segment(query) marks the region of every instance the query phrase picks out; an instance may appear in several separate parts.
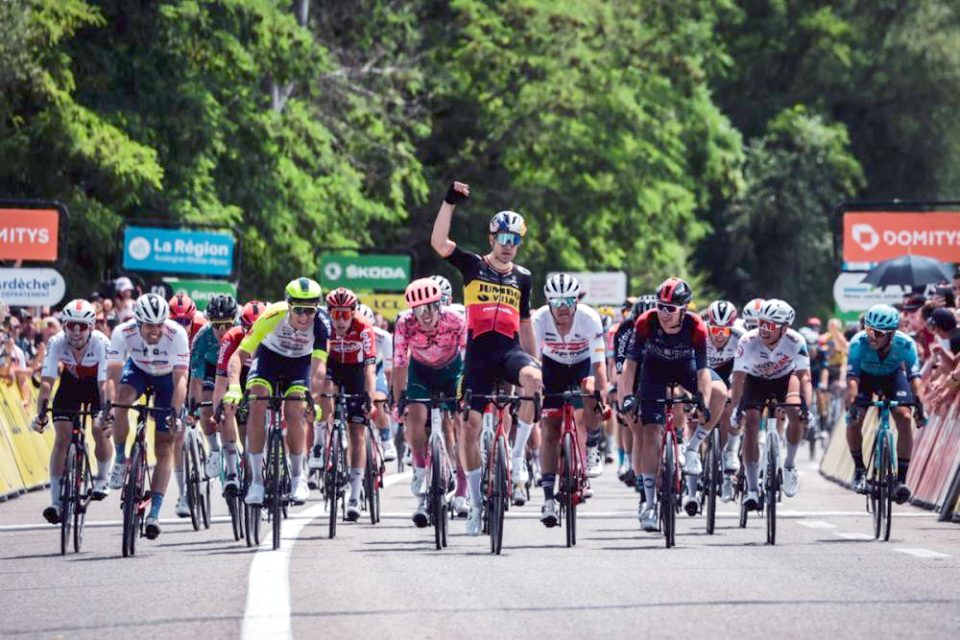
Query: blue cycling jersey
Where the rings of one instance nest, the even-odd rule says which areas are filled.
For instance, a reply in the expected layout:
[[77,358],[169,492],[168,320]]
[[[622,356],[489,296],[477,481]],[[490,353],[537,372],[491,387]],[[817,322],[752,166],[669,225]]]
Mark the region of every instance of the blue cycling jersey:
[[850,342],[847,377],[859,378],[861,374],[877,377],[883,377],[894,375],[899,368],[904,367],[908,379],[920,378],[920,370],[918,354],[916,344],[912,338],[904,333],[896,331],[886,355],[882,357],[880,353],[872,349],[869,344],[867,334],[863,331],[859,331]]

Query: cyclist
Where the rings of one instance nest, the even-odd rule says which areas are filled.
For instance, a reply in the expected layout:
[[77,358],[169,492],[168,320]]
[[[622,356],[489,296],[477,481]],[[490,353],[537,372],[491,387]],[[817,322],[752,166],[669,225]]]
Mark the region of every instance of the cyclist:
[[[623,399],[632,392],[636,396],[639,392],[639,379],[636,379],[633,390],[628,390],[623,386],[621,381],[623,368],[634,332],[637,318],[644,313],[656,308],[656,295],[644,295],[639,298],[627,318],[621,323],[613,337],[613,353],[614,372],[617,380],[616,389],[618,404],[622,406]],[[636,477],[633,465],[633,433],[627,426],[626,419],[622,412],[618,412],[617,418],[621,440],[620,455],[620,468],[618,472],[618,478],[630,487],[636,487]]]
[[388,401],[393,367],[393,343],[391,333],[375,325],[375,315],[372,309],[366,304],[359,304],[358,309],[360,313],[372,327],[376,338],[376,391],[373,402],[378,403],[379,410],[374,421],[380,435],[383,458],[387,462],[396,460],[397,453],[391,431],[390,412],[383,409]]
[[[40,410],[49,400],[55,380],[60,375],[60,382],[53,404],[53,418],[56,436],[50,459],[50,487],[52,502],[43,512],[44,518],[53,525],[59,523],[61,514],[60,486],[75,416],[61,412],[78,411],[83,403],[89,403],[91,412],[100,412],[101,402],[109,399],[107,385],[107,354],[109,339],[99,331],[93,330],[96,314],[94,308],[88,301],[79,299],[70,302],[63,308],[60,318],[63,329],[49,339],[41,373],[41,384],[37,401],[37,415],[33,420],[32,426],[35,431],[42,432],[47,423],[47,415]],[[103,420],[97,419],[94,423],[93,430],[96,446],[97,467],[92,490],[92,499],[103,500],[109,492],[107,478],[111,465],[110,438],[105,434]],[[58,366],[64,364],[61,374]]]
[[[925,424],[923,407],[920,401],[920,373],[917,346],[913,339],[899,330],[899,313],[890,305],[880,304],[874,306],[866,313],[864,330],[856,334],[851,341],[847,371],[847,440],[855,465],[853,487],[859,492],[865,492],[866,470],[863,458],[861,428],[864,415],[855,404],[870,400],[876,391],[887,398],[902,403],[917,402],[915,413],[918,426]],[[910,501],[911,493],[906,484],[906,477],[912,452],[912,437],[909,407],[902,406],[891,410],[898,433],[897,444],[898,484],[893,496],[899,505]]]
[[[642,486],[643,492],[638,513],[642,528],[647,531],[657,531],[656,488],[665,419],[665,407],[657,402],[665,397],[667,386],[677,382],[688,392],[695,393],[703,418],[689,441],[686,449],[684,471],[697,476],[702,470],[698,449],[720,417],[726,398],[726,389],[715,372],[708,368],[706,359],[707,327],[699,316],[686,310],[693,297],[689,284],[678,278],[669,278],[658,287],[656,311],[648,311],[637,318],[633,337],[620,381],[623,395],[623,412],[629,417],[634,438],[634,468],[641,471],[638,487]],[[633,417],[639,401],[634,393],[638,364],[640,368],[640,423]]]
[[[179,419],[186,399],[189,358],[189,341],[183,326],[169,319],[169,305],[161,296],[152,293],[139,296],[134,305],[134,318],[118,325],[113,331],[107,357],[108,371],[119,404],[130,405],[149,387],[154,390],[154,408],[171,410],[166,420],[154,420],[156,465],[152,476],[150,513],[145,520],[145,534],[148,539],[155,539],[160,535],[159,514],[173,462],[174,436],[181,426]],[[122,486],[126,469],[125,452],[128,430],[128,410],[114,409],[112,433],[116,449],[116,460],[110,479],[110,487],[118,490]]]
[[437,283],[441,291],[441,306],[448,307],[463,316],[467,315],[464,305],[453,302],[453,291],[452,286],[449,280],[443,276],[439,275],[428,276]]
[[838,319],[833,318],[828,321],[828,332],[819,336],[819,348],[827,365],[821,368],[819,378],[813,378],[817,383],[818,406],[824,418],[821,423],[825,429],[829,430],[833,425],[829,424],[828,418],[831,399],[831,390],[846,387],[846,376],[849,347],[849,342],[843,334],[841,325]]
[[[795,465],[796,454],[804,434],[804,425],[811,396],[810,367],[806,341],[799,333],[789,328],[795,318],[795,313],[791,306],[782,300],[772,299],[765,301],[759,313],[759,327],[749,332],[741,338],[734,363],[732,402],[735,410],[730,419],[731,427],[739,427],[742,405],[758,405],[773,397],[778,403],[789,402],[800,406],[784,410],[788,418],[787,439],[787,455],[784,463],[783,492],[789,497],[796,496],[799,486],[799,475]],[[750,511],[759,507],[759,437],[760,409],[751,408],[745,412],[746,428],[743,450],[747,490],[743,500]]]
[[758,327],[759,314],[765,300],[761,298],[754,298],[744,305],[741,316],[737,321],[740,328],[746,331],[750,331]]
[[[209,301],[205,312],[210,322],[200,327],[192,341],[190,366],[191,374],[189,389],[189,405],[194,406],[207,401],[211,401],[216,381],[216,371],[221,342],[229,331],[236,325],[238,307],[235,299],[229,295],[217,295]],[[209,450],[205,471],[208,478],[219,478],[221,465],[221,452],[217,434],[217,426],[214,420],[212,407],[201,407],[199,411],[199,421],[208,443]],[[236,457],[236,442],[229,443],[225,442],[224,447],[228,456]],[[188,416],[188,422],[194,421],[196,417]]]
[[[708,307],[706,321],[709,337],[707,345],[707,358],[709,366],[713,369],[729,388],[736,352],[740,340],[746,331],[736,323],[738,315],[735,305],[729,301],[717,300]],[[723,452],[723,463],[724,473],[721,492],[721,502],[731,502],[733,495],[732,477],[739,471],[739,451],[741,436],[740,429],[734,429],[729,422],[733,409],[732,403],[728,403],[724,409],[721,423],[725,440]]]
[[365,428],[370,419],[376,419],[378,410],[372,403],[376,390],[376,338],[372,326],[358,311],[359,300],[351,290],[340,287],[328,293],[326,300],[333,330],[330,337],[330,356],[327,374],[328,387],[342,387],[345,393],[360,395],[363,399],[351,399],[347,404],[349,429],[350,495],[344,515],[348,521],[357,521],[360,516],[359,502],[365,470],[367,456],[375,454],[366,450]]
[[170,310],[170,319],[179,324],[184,328],[187,333],[189,339],[192,341],[201,328],[207,321],[203,314],[198,312],[195,302],[188,295],[179,293],[172,296],[168,302]]
[[[530,321],[531,272],[513,262],[527,231],[523,217],[513,211],[502,211],[493,216],[488,227],[490,252],[483,257],[462,249],[449,237],[453,213],[457,205],[469,196],[469,185],[455,181],[448,190],[433,227],[431,245],[437,253],[458,269],[463,277],[468,329],[463,387],[478,395],[490,394],[500,379],[519,385],[527,396],[540,393],[542,380],[539,364],[531,354],[536,353],[536,339]],[[468,422],[463,428],[462,447],[471,500],[466,534],[476,536],[481,533],[481,460],[479,441],[485,401],[472,398]],[[535,408],[532,402],[524,401],[519,410],[512,456],[513,480],[520,493],[528,478],[524,455],[535,417]]]
[[[320,285],[312,279],[301,277],[289,282],[285,288],[285,300],[269,306],[258,319],[230,358],[227,369],[229,387],[223,398],[225,406],[238,406],[244,397],[240,382],[243,365],[250,361],[245,389],[250,395],[269,396],[277,394],[294,401],[284,403],[283,415],[287,433],[288,460],[291,471],[291,499],[294,504],[302,504],[309,497],[309,487],[303,475],[303,456],[305,440],[303,421],[304,412],[303,393],[309,390],[316,397],[320,393],[326,373],[328,338],[331,333],[330,320],[325,310],[319,308],[322,291]],[[267,426],[265,421],[266,403],[259,401],[249,402],[249,424],[254,425],[247,432],[248,456],[252,473],[245,500],[247,505],[262,505],[265,493],[263,484],[264,456]]]
[[[219,346],[215,384],[213,395],[213,407],[220,407],[228,386],[228,370],[229,360],[239,347],[244,337],[248,334],[267,306],[263,301],[249,301],[240,311],[240,325],[232,327],[223,337]],[[223,405],[223,416],[221,422],[221,436],[224,444],[226,477],[223,488],[225,497],[231,497],[239,488],[238,475],[239,471],[236,445],[237,439],[237,422],[240,428],[240,442],[246,442],[246,424],[248,412],[244,404],[240,409],[235,405]],[[249,366],[243,366],[241,370],[240,383],[242,387],[246,385],[249,370]]]
[[[426,475],[428,418],[426,405],[410,401],[438,395],[442,397],[456,397],[463,369],[461,351],[466,343],[466,321],[464,317],[448,307],[442,306],[442,290],[432,278],[414,280],[406,289],[405,298],[413,313],[402,313],[396,323],[394,337],[394,370],[393,381],[394,397],[406,397],[408,415],[405,422],[413,460],[412,493],[418,497],[418,504],[412,518],[418,527],[426,527],[429,523],[426,504],[422,489]],[[465,488],[458,483],[458,494],[454,506],[458,513],[466,514]],[[452,458],[456,458],[452,424],[445,426],[448,448]],[[458,414],[453,403],[447,403],[445,407],[457,421]]]
[[[586,305],[577,305],[581,289],[579,280],[561,272],[549,278],[544,287],[544,293],[548,304],[533,313],[533,326],[542,358],[544,392],[548,394],[562,393],[575,386],[584,393],[591,394],[598,388],[605,405],[607,393],[605,350],[602,322],[598,313]],[[545,398],[541,425],[543,432],[543,445],[541,449],[543,504],[541,511],[541,522],[549,528],[558,525],[558,510],[554,496],[562,414],[562,399],[554,396]],[[599,417],[595,410],[596,400],[590,399],[585,402],[579,395],[573,399],[577,410],[578,441],[586,445],[587,431],[597,431],[602,435]],[[598,448],[593,446],[588,448],[586,473],[589,478],[597,477],[602,473],[603,463]],[[585,416],[582,410],[585,404],[588,408]]]

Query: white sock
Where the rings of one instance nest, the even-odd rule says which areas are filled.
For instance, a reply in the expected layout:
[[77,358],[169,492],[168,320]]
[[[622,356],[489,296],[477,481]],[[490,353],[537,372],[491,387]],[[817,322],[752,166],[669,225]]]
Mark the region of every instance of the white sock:
[[324,422],[324,426],[314,425],[314,433],[313,442],[314,446],[325,446],[326,440],[326,427]]
[[180,496],[182,497],[184,494],[185,485],[184,470],[182,469],[176,469],[175,474],[176,480]]
[[225,455],[225,467],[227,475],[238,473],[237,464],[238,454],[236,444],[231,442],[224,443],[223,448]]
[[513,459],[523,459],[527,442],[532,431],[533,425],[520,420],[517,421],[516,436],[512,452]]
[[50,487],[52,503],[58,503],[60,500],[60,496],[61,480],[62,476],[50,476]]
[[784,466],[788,469],[795,469],[795,459],[800,445],[791,443],[788,440],[787,445],[787,453]]
[[745,471],[747,482],[747,487],[748,491],[758,491],[759,479],[759,462],[754,462],[752,463],[745,463]]
[[112,465],[112,461],[108,454],[107,460],[97,460],[97,470],[95,476],[96,480],[102,480],[106,479],[111,469]]
[[212,434],[206,435],[207,442],[211,452],[220,450],[220,446],[217,432],[213,432]]
[[656,503],[656,474],[641,474],[646,504],[648,508],[652,506]]
[[263,452],[258,454],[250,454],[250,467],[252,472],[251,479],[251,483],[260,486],[263,484],[263,477],[262,473],[264,462],[264,456]]
[[698,425],[688,444],[688,450],[697,450],[702,442],[709,436],[709,432],[702,425]]
[[364,474],[364,468],[351,468],[350,473],[350,480],[349,478],[351,492],[349,500],[354,501],[358,500],[360,495]]
[[476,507],[480,507],[482,503],[481,484],[482,468],[478,468],[471,471],[466,471],[467,480],[471,506]]
[[738,451],[740,443],[742,436],[742,434],[735,435],[729,434],[725,445],[724,450],[736,453]]
[[303,467],[303,454],[294,454],[290,453],[289,458],[292,478],[297,478],[302,475]]

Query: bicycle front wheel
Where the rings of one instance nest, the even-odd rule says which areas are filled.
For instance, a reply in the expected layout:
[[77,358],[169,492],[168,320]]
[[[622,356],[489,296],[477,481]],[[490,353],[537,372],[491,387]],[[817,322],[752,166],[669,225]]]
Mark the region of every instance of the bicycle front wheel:
[[342,470],[340,462],[342,455],[340,433],[335,430],[332,434],[330,451],[331,459],[331,470],[325,474],[325,482],[327,486],[325,490],[325,496],[329,503],[329,528],[328,535],[329,539],[333,539],[336,534],[338,511],[338,505],[341,489],[340,482]]
[[562,474],[561,485],[562,489],[561,500],[561,509],[565,517],[566,547],[573,547],[576,543],[576,503],[575,494],[577,490],[575,454],[572,435],[568,433],[563,436],[561,451],[561,464]]
[[703,480],[704,485],[703,493],[706,504],[706,511],[707,531],[708,535],[713,535],[715,531],[717,496],[720,490],[720,485],[723,471],[721,464],[721,449],[719,429],[713,428],[708,443],[706,464],[704,469]]
[[379,520],[380,484],[380,478],[379,457],[377,454],[378,446],[373,437],[371,430],[367,429],[366,445],[367,449],[365,481],[366,487],[366,496],[372,524],[377,524]]
[[73,544],[75,552],[80,552],[82,545],[86,511],[86,507],[89,503],[92,489],[92,479],[87,455],[85,450],[78,449],[77,466],[81,471],[77,479],[77,489],[74,495],[74,505]]
[[79,453],[72,442],[68,449],[63,475],[62,473],[59,497],[61,508],[61,538],[60,542],[61,554],[65,555],[70,546],[70,542],[72,537],[73,517],[75,507],[74,502],[74,496],[79,480],[78,475],[83,472],[78,468],[76,459]]
[[187,433],[184,440],[183,454],[185,485],[188,508],[192,526],[195,531],[199,530],[201,522],[199,507],[200,496],[198,463],[192,433]]
[[123,557],[134,556],[136,549],[136,543],[140,530],[140,520],[142,516],[140,505],[143,493],[143,450],[140,442],[135,442],[129,462],[126,481],[123,493],[123,536],[122,540],[123,550]]
[[896,471],[893,461],[893,447],[892,434],[887,430],[881,439],[882,449],[880,458],[881,464],[880,491],[878,508],[879,536],[885,541],[889,541],[891,532],[893,496],[897,483]]
[[491,552],[500,556],[502,549],[503,529],[506,503],[509,499],[508,474],[508,461],[505,437],[498,437],[494,449],[494,464],[493,477],[490,479],[492,483],[492,490],[490,498],[490,522]]
[[273,549],[279,549],[281,540],[282,506],[282,497],[281,480],[283,460],[283,448],[282,435],[278,429],[271,429],[270,436],[270,456],[267,471],[267,489],[269,493],[269,517],[271,518],[273,539],[272,538]]
[[767,542],[772,545],[776,543],[776,509],[779,487],[778,460],[779,446],[775,433],[768,433],[768,438],[766,462],[766,468],[764,476],[764,501],[766,521]]
[[676,509],[677,493],[676,481],[677,483],[676,454],[673,434],[669,432],[664,436],[660,479],[661,483],[660,492],[660,517],[665,538],[666,549],[675,546]]
[[203,471],[198,476],[198,486],[199,508],[202,524],[205,529],[210,529],[211,495],[211,486],[212,480],[206,476],[206,451],[198,439],[196,448],[198,453],[198,468]]
[[443,461],[444,452],[438,438],[432,438],[431,446],[429,506],[434,527],[436,550],[442,550],[444,543],[444,525],[447,515],[445,501],[445,490],[446,480],[444,476]]

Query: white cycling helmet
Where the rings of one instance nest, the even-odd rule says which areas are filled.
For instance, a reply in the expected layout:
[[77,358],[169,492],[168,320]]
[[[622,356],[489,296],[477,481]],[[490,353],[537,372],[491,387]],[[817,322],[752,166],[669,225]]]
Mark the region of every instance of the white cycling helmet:
[[791,306],[784,301],[777,299],[771,299],[764,302],[759,314],[760,319],[778,324],[791,326],[795,319],[795,312]]
[[736,307],[733,303],[723,300],[718,300],[711,303],[707,311],[707,323],[716,327],[733,327],[738,315]]
[[372,324],[375,320],[375,315],[372,309],[368,305],[364,304],[360,304],[358,307],[358,310],[362,316],[366,318]]
[[96,317],[96,313],[92,304],[85,300],[79,298],[68,303],[61,311],[60,320],[62,324],[73,322],[89,325],[93,325]]
[[747,303],[744,307],[742,313],[742,319],[745,326],[749,329],[756,328],[758,324],[760,311],[765,301],[760,298],[755,298]]
[[560,273],[553,276],[546,281],[544,288],[544,294],[548,300],[560,298],[576,298],[579,296],[581,289],[579,281],[574,277],[568,274]]
[[441,291],[441,304],[450,304],[452,301],[453,291],[451,283],[448,279],[440,275],[430,275],[430,279],[437,283]]
[[134,316],[139,323],[158,324],[164,323],[169,318],[169,307],[168,303],[162,296],[152,293],[148,293],[138,297],[134,305]]
[[525,237],[527,229],[523,217],[518,213],[511,211],[501,211],[493,216],[489,225],[489,233],[494,234],[502,232],[508,232],[518,234],[521,238]]

